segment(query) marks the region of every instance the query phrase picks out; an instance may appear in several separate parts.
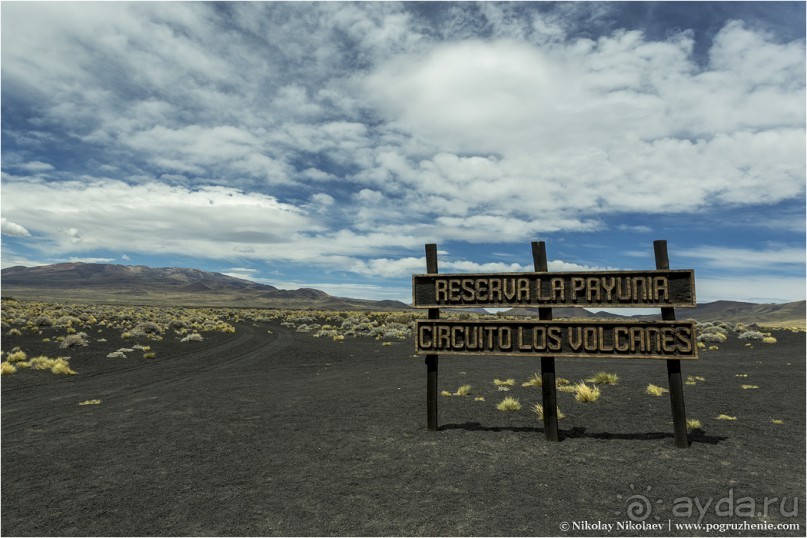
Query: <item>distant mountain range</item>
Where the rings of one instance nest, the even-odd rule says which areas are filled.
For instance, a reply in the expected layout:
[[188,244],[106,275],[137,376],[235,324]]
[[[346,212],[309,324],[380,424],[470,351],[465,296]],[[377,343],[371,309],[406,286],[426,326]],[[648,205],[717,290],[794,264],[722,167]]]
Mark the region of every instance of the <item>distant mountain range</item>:
[[[330,296],[323,291],[310,288],[286,290],[218,273],[184,268],[156,268],[108,264],[74,263],[63,263],[36,267],[17,266],[3,269],[0,278],[0,287],[3,296],[44,301],[72,301],[97,303],[192,306],[232,306],[301,309],[344,310],[405,310],[411,307],[403,302],[389,300],[373,301]],[[717,301],[698,305],[694,308],[677,308],[677,318],[682,319],[693,318],[700,321],[719,320],[730,322],[787,322],[805,319],[805,301],[782,304],[762,304],[728,301]],[[553,318],[621,318],[626,316],[574,308],[553,308]],[[538,308],[514,308],[506,314],[537,317]],[[660,315],[639,315],[630,319],[659,319]],[[464,309],[463,312],[486,312],[482,309]]]
[[[693,308],[676,308],[676,318],[682,320],[691,318],[699,321],[754,322],[760,323],[773,322],[794,322],[801,319],[800,325],[804,327],[805,312],[807,302],[801,301],[779,304],[762,304],[732,301],[717,301],[708,303],[699,304]],[[646,320],[661,319],[661,313],[653,315],[619,315],[606,312],[591,312],[585,309],[569,308],[553,308],[553,318],[622,318],[627,317],[638,320]],[[530,316],[538,316],[538,308],[515,308],[504,312],[509,315]]]
[[204,306],[236,306],[347,310],[365,309],[382,310],[409,309],[407,304],[397,301],[372,301],[357,299],[334,297],[321,290],[309,288],[286,290],[218,273],[184,268],[152,268],[145,266],[81,263],[64,263],[35,267],[14,266],[2,270],[0,281],[3,296],[39,300],[70,300],[75,301],[138,304]]

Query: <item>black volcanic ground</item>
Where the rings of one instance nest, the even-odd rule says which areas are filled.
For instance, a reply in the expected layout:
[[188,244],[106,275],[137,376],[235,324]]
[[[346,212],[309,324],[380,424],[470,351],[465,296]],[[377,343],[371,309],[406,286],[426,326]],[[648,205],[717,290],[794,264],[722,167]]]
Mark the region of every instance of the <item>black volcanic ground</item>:
[[[666,385],[665,364],[653,361],[557,359],[558,376],[577,380],[602,370],[619,374],[619,384],[603,387],[599,401],[582,405],[570,394],[558,393],[563,441],[549,444],[528,405],[541,401],[541,389],[519,386],[539,365],[534,359],[441,357],[439,386],[449,392],[464,384],[472,385],[471,396],[440,398],[440,432],[425,431],[425,367],[408,340],[386,346],[370,338],[346,339],[343,343],[296,332],[277,323],[240,322],[236,334],[206,333],[204,341],[180,343],[174,335],[150,344],[158,357],[149,361],[136,353],[125,359],[106,358],[108,352],[134,342],[121,340],[119,332],[101,326],[88,347],[69,349],[76,375],[68,377],[26,369],[2,378],[2,532],[3,536],[158,535],[492,535],[604,535],[604,531],[561,530],[564,524],[628,521],[628,508],[643,494],[650,506],[646,522],[662,524],[662,531],[614,532],[608,535],[706,535],[706,531],[670,531],[668,525],[699,520],[672,513],[676,499],[752,498],[760,508],[766,498],[800,497],[798,517],[783,515],[777,500],[765,516],[718,515],[711,507],[701,523],[799,523],[800,531],[734,531],[721,534],[804,536],[805,448],[805,335],[775,330],[778,344],[747,347],[733,336],[716,351],[703,351],[701,361],[683,363],[683,373],[705,379],[685,387],[687,414],[702,421],[702,429],[691,434],[691,449],[673,447],[669,398],[645,395],[646,384]],[[41,340],[62,330],[43,328],[43,335],[3,336],[3,350],[19,346],[29,354],[54,353],[54,343]],[[520,398],[523,410],[505,414],[494,407],[507,394]],[[499,392],[491,380],[512,377],[519,382],[510,393]],[[101,405],[78,406],[88,399],[101,399]],[[735,422],[716,419],[722,413],[737,417]]]

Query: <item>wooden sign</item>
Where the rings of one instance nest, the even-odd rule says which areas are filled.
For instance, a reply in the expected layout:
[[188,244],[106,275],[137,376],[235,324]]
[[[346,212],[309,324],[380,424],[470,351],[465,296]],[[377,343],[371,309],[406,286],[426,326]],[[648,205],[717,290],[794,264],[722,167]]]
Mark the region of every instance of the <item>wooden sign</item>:
[[413,307],[420,308],[516,307],[688,307],[694,307],[696,302],[693,270],[657,270],[650,271],[556,272],[477,274],[429,274],[413,275]]
[[417,354],[505,355],[544,357],[628,358],[643,359],[698,359],[694,322],[678,321],[651,321],[647,322],[629,321],[543,321],[533,320],[503,321],[418,320],[416,326],[416,350]]

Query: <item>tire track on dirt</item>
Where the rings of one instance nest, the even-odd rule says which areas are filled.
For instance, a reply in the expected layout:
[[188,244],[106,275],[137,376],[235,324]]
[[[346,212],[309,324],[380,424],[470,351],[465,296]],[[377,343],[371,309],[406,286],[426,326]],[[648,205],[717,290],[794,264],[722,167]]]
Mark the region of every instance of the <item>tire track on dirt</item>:
[[[236,338],[203,349],[185,353],[156,364],[143,363],[133,367],[102,372],[75,379],[74,389],[99,394],[105,394],[104,411],[108,412],[131,406],[146,393],[160,391],[163,395],[167,387],[173,384],[187,382],[227,369],[246,369],[241,375],[253,375],[258,372],[249,372],[250,366],[256,366],[266,354],[280,352],[289,346],[291,339],[287,329],[273,327],[273,334],[269,335],[250,325],[243,325],[237,328]],[[3,412],[3,435],[26,430],[35,416],[37,427],[43,427],[71,416],[94,412],[92,408],[76,410],[72,405],[61,412],[54,413],[52,404],[32,405],[32,401],[41,401],[41,395],[34,391],[26,391],[32,384],[7,389],[3,392],[4,410],[23,407],[26,412]],[[47,417],[40,417],[44,409],[48,410]]]

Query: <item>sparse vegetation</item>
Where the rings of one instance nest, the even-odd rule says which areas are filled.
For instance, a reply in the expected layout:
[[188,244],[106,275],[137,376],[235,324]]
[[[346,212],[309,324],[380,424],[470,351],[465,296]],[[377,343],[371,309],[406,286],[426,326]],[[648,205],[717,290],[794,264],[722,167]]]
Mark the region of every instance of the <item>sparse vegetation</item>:
[[690,430],[702,429],[702,424],[700,420],[696,419],[687,419],[686,424],[687,429]]
[[505,386],[510,387],[515,385],[516,383],[515,379],[510,378],[505,380],[501,380],[497,378],[493,379],[493,384],[497,386]]
[[518,399],[508,396],[498,404],[496,406],[497,409],[504,412],[515,411],[521,410],[522,407]]
[[203,341],[203,338],[200,334],[196,333],[191,333],[193,334],[189,334],[181,339],[180,341],[184,343],[185,342],[199,342]]
[[732,421],[736,421],[736,417],[727,415],[728,414],[721,414],[715,418],[718,420]]
[[582,382],[575,385],[576,393],[575,399],[579,402],[584,403],[594,402],[597,401],[601,393],[599,387],[595,386],[589,386]]
[[780,425],[784,424],[784,421],[780,419],[773,419],[770,421],[774,424]]
[[617,384],[618,380],[618,376],[615,374],[603,372],[599,372],[590,378],[586,379],[586,382],[597,384],[605,384],[610,385]]
[[542,387],[542,378],[541,374],[537,373],[533,373],[528,380],[522,383],[522,387],[534,387],[538,388]]
[[741,388],[745,390],[758,389],[759,387],[760,386],[749,384],[743,384],[742,383]]
[[655,396],[663,396],[664,393],[669,392],[668,389],[652,384],[648,384],[645,390],[645,393]]
[[101,404],[101,400],[97,399],[93,399],[91,400],[86,400],[82,402],[81,401],[78,405],[82,406],[93,405],[99,405]]
[[466,396],[471,393],[471,388],[473,387],[469,384],[464,385],[460,386],[454,394],[456,396]]
[[[537,403],[532,406],[532,411],[536,414],[539,420],[544,420],[544,409],[543,404]],[[567,417],[559,408],[556,408],[556,415],[558,420],[561,420]]]
[[452,393],[450,391],[444,390],[442,392],[441,390],[441,395],[445,397],[451,397],[452,395]]
[[0,365],[0,375],[10,375],[16,373],[18,369],[14,365],[7,361],[3,361]]

